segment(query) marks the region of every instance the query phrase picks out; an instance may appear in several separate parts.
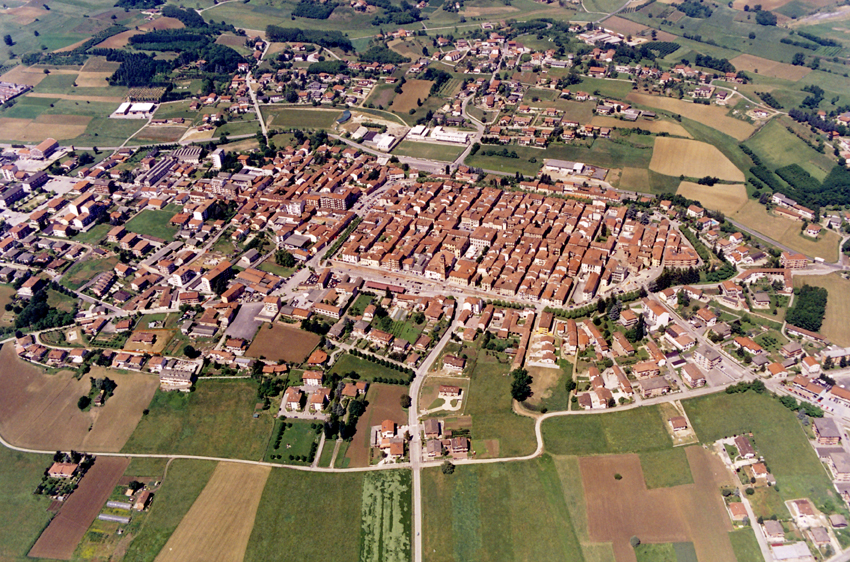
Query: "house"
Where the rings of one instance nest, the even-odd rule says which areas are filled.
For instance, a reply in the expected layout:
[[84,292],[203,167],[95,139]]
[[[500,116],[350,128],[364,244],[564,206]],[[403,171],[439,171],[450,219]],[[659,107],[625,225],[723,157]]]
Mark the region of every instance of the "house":
[[461,397],[462,390],[460,387],[448,385],[440,385],[438,391],[438,397],[445,399],[453,399]]
[[394,437],[396,433],[396,424],[391,420],[384,420],[381,425],[380,431],[381,438],[388,439]]
[[325,408],[329,401],[330,393],[329,389],[322,387],[313,392],[310,398],[310,409],[314,412],[319,412]]
[[78,468],[78,464],[74,463],[66,463],[54,462],[48,470],[48,476],[51,478],[65,479],[74,477],[76,475]]
[[674,432],[686,430],[688,427],[687,419],[682,416],[676,416],[669,418],[668,422]]
[[731,519],[736,522],[740,522],[744,521],[748,519],[748,514],[746,508],[742,502],[729,502],[727,506]]
[[768,540],[774,542],[783,542],[785,539],[785,532],[781,522],[767,519],[763,523],[763,527],[764,533]]
[[834,480],[844,482],[850,482],[850,455],[843,451],[830,453],[827,458],[827,464],[832,472]]
[[688,385],[695,388],[704,386],[706,383],[706,378],[696,365],[687,363],[681,372],[682,377]]
[[311,387],[321,387],[324,381],[324,377],[322,372],[318,371],[308,370],[303,373],[302,378],[304,385]]
[[300,411],[302,407],[302,403],[304,394],[298,387],[288,387],[285,393],[283,401],[285,408],[291,411]]
[[841,439],[841,433],[833,420],[828,418],[813,418],[813,430],[815,434],[817,443],[820,445],[838,445]]
[[438,439],[441,435],[441,428],[439,420],[432,418],[428,418],[423,422],[423,426],[424,432],[426,439]]
[[668,382],[662,377],[656,376],[637,381],[640,387],[641,393],[644,398],[650,398],[668,394],[671,389]]
[[133,505],[133,509],[137,511],[142,511],[146,509],[152,499],[153,495],[150,491],[146,490],[142,490],[138,495]]
[[754,448],[751,443],[748,437],[744,435],[740,435],[734,438],[735,445],[738,450],[740,457],[744,459],[751,459],[756,457],[756,453]]
[[462,372],[465,367],[465,359],[449,354],[448,354],[443,357],[443,368],[449,371]]
[[821,366],[813,356],[807,356],[802,359],[801,365],[801,372],[806,376],[813,378],[820,376],[821,372]]

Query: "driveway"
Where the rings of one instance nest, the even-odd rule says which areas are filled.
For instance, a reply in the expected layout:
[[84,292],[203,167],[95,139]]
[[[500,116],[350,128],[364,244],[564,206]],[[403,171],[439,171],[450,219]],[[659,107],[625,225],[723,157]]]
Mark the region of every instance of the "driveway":
[[234,320],[228,327],[225,333],[228,337],[240,338],[251,341],[262,322],[254,319],[263,307],[263,303],[251,303],[242,305],[239,312]]

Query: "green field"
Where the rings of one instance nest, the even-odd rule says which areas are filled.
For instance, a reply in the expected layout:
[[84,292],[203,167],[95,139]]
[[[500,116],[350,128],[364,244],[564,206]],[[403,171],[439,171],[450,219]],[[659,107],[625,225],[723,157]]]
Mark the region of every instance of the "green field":
[[397,147],[393,149],[392,154],[399,156],[408,156],[433,160],[448,162],[452,162],[466,149],[465,145],[445,145],[430,143],[402,141]]
[[604,454],[640,453],[672,448],[672,442],[664,426],[661,414],[655,405],[601,415],[566,416],[547,419],[542,425],[542,432],[547,451],[553,454],[582,456]]
[[[791,412],[770,396],[750,392],[735,394],[716,394],[683,401],[689,419],[701,442],[707,444],[722,438],[747,432],[753,432],[753,441],[759,453],[763,455],[777,481],[781,496],[784,500],[808,496],[820,508],[828,513],[834,512],[840,502],[831,485],[824,467],[809,444],[799,423]],[[730,412],[746,412],[746,415],[730,415]]]
[[32,494],[41,481],[44,471],[52,462],[50,456],[23,454],[0,447],[0,508],[0,560],[25,560],[27,553],[49,521],[52,516],[46,510],[51,501],[48,497]]
[[684,447],[677,447],[669,449],[640,453],[640,459],[645,481],[648,489],[664,487],[669,487],[694,483]]
[[361,380],[372,381],[379,377],[386,379],[393,379],[407,381],[409,375],[352,355],[344,352],[334,364],[329,374],[338,374],[342,376],[351,371],[358,373]]
[[580,478],[566,483],[559,474],[558,465],[549,455],[531,461],[463,466],[457,466],[453,475],[444,475],[439,468],[425,469],[422,474],[423,530],[423,549],[429,562],[446,562],[458,560],[485,560],[582,561],[584,557],[571,517],[570,507],[576,507],[584,514],[584,505],[570,506],[567,488],[581,488]]
[[196,383],[196,390],[190,393],[157,391],[149,407],[149,414],[144,416],[125,446],[124,451],[138,453],[168,453],[248,459],[259,459],[265,451],[274,421],[268,412],[262,412],[257,419],[252,418],[258,400],[256,394],[256,383],[251,380],[201,380]]
[[822,180],[835,164],[831,158],[814,150],[804,142],[786,129],[782,119],[774,119],[769,122],[744,144],[750,148],[772,169],[774,169],[796,163],[801,166],[818,179]]
[[211,461],[177,460],[170,463],[166,477],[156,494],[149,512],[138,529],[132,529],[133,522],[128,530],[134,537],[123,560],[127,562],[152,562],[166,543],[207,483],[217,464]]
[[92,244],[97,244],[105,238],[112,226],[106,223],[96,225],[87,231],[78,234],[72,239],[77,242]]
[[61,279],[60,283],[66,287],[75,290],[94,278],[98,274],[105,271],[111,271],[118,262],[118,257],[114,256],[109,258],[92,260],[86,259],[78,261],[66,270]]
[[738,562],[763,562],[764,558],[762,554],[752,528],[746,527],[731,532],[729,536],[736,557]]
[[365,475],[363,482],[361,510],[360,562],[408,562],[411,556],[411,487],[412,473],[406,469],[389,471],[369,472]]
[[313,109],[306,107],[301,107],[273,108],[265,107],[261,109],[266,120],[267,127],[276,129],[293,127],[301,129],[329,129],[333,127],[335,120],[341,116],[342,110]]
[[159,238],[171,241],[179,228],[170,224],[170,219],[176,214],[172,211],[160,210],[144,210],[127,222],[125,225],[127,231]]
[[[361,508],[362,501],[359,492],[363,487],[364,473],[327,474],[274,469],[269,476],[256,515],[255,523],[245,555],[245,562],[263,562],[280,559],[283,552],[288,560],[355,560],[359,558],[361,538],[360,530]],[[309,537],[304,534],[309,529],[321,529],[323,538]]]
[[[309,457],[313,441],[318,442],[318,435],[316,430],[310,426],[314,423],[306,420],[290,420],[286,422],[276,419],[274,425],[272,436],[269,442],[264,459],[265,461],[286,464],[299,464],[304,465],[310,462],[297,461],[290,457]],[[278,448],[274,448],[277,433],[283,422],[290,426],[284,430]]]

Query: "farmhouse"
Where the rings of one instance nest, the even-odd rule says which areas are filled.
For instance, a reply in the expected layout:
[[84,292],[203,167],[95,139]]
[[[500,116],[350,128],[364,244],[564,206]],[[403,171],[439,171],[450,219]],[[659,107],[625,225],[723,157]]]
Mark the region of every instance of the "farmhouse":
[[54,462],[48,470],[48,477],[55,478],[65,479],[74,477],[77,473],[78,465],[74,463],[70,463]]

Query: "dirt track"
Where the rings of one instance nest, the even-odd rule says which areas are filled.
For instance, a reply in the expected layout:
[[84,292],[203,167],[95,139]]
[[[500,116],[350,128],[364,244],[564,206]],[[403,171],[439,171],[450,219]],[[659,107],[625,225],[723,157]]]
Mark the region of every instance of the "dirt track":
[[98,514],[129,464],[129,458],[102,457],[95,460],[94,464],[82,479],[77,489],[64,504],[57,515],[41,535],[29,553],[28,557],[69,560],[86,531]]

